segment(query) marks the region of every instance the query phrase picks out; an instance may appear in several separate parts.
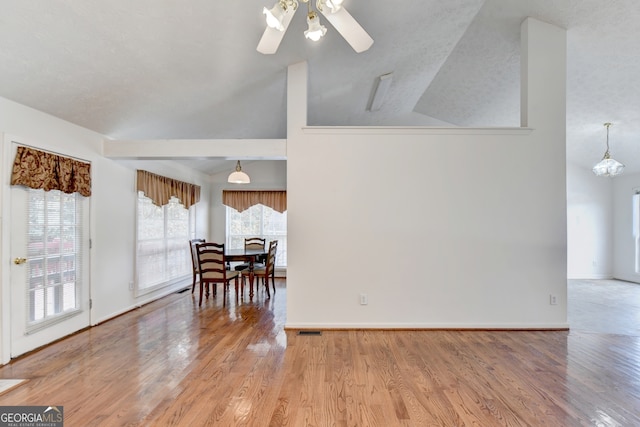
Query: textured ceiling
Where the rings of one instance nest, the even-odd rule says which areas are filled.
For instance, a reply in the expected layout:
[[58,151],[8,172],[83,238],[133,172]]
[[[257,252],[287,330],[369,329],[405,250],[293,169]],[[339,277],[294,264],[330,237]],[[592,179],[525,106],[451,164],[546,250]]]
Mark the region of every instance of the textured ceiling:
[[[191,0],[187,2],[164,0],[0,0],[0,95],[117,139],[218,138],[286,138],[286,67],[301,60],[309,61],[309,125],[408,125],[519,126],[519,26],[527,15],[568,29],[567,160],[589,168],[603,155],[605,138],[604,122],[613,122],[610,135],[612,155],[627,165],[628,172],[640,172],[640,87],[634,82],[640,73],[640,3],[636,0],[406,0],[398,3],[385,0],[344,0],[344,5],[375,40],[370,50],[357,55],[326,20],[327,36],[315,44],[303,38],[305,4],[295,16],[276,55],[264,56],[255,50],[264,29],[262,7],[271,7],[275,0]],[[393,83],[381,110],[372,113],[366,109],[378,75],[393,72]],[[190,164],[207,173],[232,169],[234,165],[198,161]]]

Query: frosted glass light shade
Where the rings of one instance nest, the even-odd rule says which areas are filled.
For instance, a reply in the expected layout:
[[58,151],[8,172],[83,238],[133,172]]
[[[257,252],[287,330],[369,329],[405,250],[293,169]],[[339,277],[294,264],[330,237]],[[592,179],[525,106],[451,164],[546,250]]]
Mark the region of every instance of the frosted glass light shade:
[[229,175],[228,180],[229,183],[241,184],[245,184],[250,183],[250,179],[248,175],[244,172],[243,172],[241,168],[240,162],[238,159],[236,166],[236,170]]
[[599,163],[594,166],[592,170],[595,175],[600,176],[611,177],[616,176],[622,173],[625,167],[625,165],[621,163],[614,159],[610,158],[609,152],[606,152],[603,158]]
[[307,18],[308,28],[304,33],[305,37],[313,41],[317,41],[325,35],[327,30],[325,26],[321,25],[318,16],[314,13],[310,13]]
[[340,10],[342,6],[343,0],[325,0],[325,4],[331,9],[331,13],[335,13],[339,11]]
[[282,8],[279,3],[276,3],[271,9],[263,8],[263,12],[266,16],[266,22],[269,27],[276,29],[280,31],[284,31],[284,26],[283,24],[285,11]]

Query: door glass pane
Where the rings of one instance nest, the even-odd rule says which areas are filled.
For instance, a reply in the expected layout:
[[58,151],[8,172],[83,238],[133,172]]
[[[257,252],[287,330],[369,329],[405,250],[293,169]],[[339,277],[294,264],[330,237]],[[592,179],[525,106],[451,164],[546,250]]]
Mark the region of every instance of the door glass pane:
[[49,191],[29,189],[28,205],[27,207],[29,219],[28,230],[27,273],[27,329],[31,326],[41,326],[43,322],[52,321],[63,315],[79,311],[79,282],[81,275],[77,273],[81,266],[81,204],[77,201],[78,194],[65,194],[55,190]]

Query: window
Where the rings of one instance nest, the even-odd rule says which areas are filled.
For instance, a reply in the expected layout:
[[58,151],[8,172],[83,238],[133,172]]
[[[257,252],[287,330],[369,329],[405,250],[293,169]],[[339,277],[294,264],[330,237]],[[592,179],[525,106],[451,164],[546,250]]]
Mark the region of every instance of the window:
[[28,234],[27,238],[28,274],[27,298],[28,312],[27,330],[39,328],[80,311],[80,298],[79,293],[81,288],[83,257],[83,221],[81,197],[78,193],[67,194],[57,190],[46,191],[28,188]]
[[287,263],[287,212],[280,213],[268,207],[261,204],[257,204],[241,212],[231,207],[226,206],[226,224],[227,228],[226,233],[226,246],[232,249],[240,249],[244,248],[244,239],[248,237],[260,237],[265,238],[267,242],[274,240],[278,240],[276,267],[286,267]]
[[186,209],[177,198],[171,197],[168,204],[160,207],[152,203],[151,199],[145,196],[143,192],[139,190],[137,206],[137,240],[136,263],[136,291],[138,295],[150,292],[157,289],[174,284],[184,279],[190,279],[192,272],[190,249],[188,243],[194,223],[195,208]]

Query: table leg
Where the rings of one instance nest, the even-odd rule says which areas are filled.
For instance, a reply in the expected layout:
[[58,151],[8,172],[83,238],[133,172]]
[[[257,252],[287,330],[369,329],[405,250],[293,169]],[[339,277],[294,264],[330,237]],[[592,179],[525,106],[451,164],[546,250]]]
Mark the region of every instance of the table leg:
[[252,257],[249,261],[249,288],[250,294],[249,292],[250,300],[253,296],[253,290],[254,270],[254,264],[253,259]]

